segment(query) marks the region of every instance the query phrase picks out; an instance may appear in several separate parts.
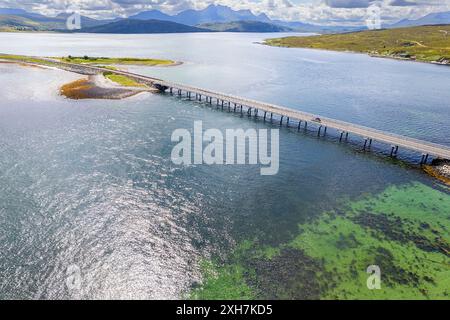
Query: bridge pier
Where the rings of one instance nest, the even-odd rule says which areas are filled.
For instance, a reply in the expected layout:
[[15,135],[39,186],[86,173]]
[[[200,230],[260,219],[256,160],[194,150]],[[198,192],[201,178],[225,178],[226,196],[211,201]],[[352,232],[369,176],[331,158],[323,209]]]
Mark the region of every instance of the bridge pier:
[[264,111],[264,115],[263,120],[265,123],[267,111]]
[[322,126],[319,126],[318,132],[317,136],[320,136]]
[[323,136],[325,136],[327,132],[327,126],[324,127],[324,132]]
[[300,130],[302,121],[300,120],[298,124],[297,130],[299,133]]
[[281,128],[282,125],[284,116],[282,115],[281,114],[280,124],[279,124]]
[[420,165],[423,165],[425,161],[424,162],[425,158],[425,154],[423,153],[422,152],[420,163]]
[[289,117],[287,117],[287,121],[286,126],[289,127],[289,119],[290,121]]
[[343,137],[344,132],[342,131],[340,131],[340,135],[339,142],[341,142]]
[[393,156],[397,156],[398,150],[398,146],[396,146],[392,145],[391,148],[390,156],[392,157]]

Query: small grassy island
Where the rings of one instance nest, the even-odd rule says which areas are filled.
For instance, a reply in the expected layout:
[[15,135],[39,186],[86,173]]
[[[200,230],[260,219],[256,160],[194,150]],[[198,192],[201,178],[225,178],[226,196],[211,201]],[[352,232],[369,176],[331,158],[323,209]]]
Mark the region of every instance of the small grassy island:
[[425,62],[450,65],[450,25],[438,25],[436,26],[425,26],[405,28],[374,30],[340,34],[336,34],[302,37],[290,37],[270,39],[265,40],[265,44],[273,46],[296,48],[308,48],[338,51],[348,51],[369,54],[373,56],[410,60],[415,60]]
[[63,62],[79,64],[100,65],[134,65],[157,66],[168,66],[176,64],[176,62],[171,60],[158,59],[138,58],[118,58],[100,57],[96,57],[82,56],[84,57],[67,56],[69,57],[55,58]]
[[4,54],[0,54],[0,60],[17,61],[29,63],[44,64],[49,66],[58,62],[62,62],[86,65],[90,65],[102,67],[113,70],[117,69],[110,65],[124,65],[147,66],[174,66],[180,64],[180,62],[176,62],[172,60],[144,58],[128,58],[130,57],[122,58],[96,57],[85,56],[81,57],[70,56],[64,57],[37,57],[21,55]]

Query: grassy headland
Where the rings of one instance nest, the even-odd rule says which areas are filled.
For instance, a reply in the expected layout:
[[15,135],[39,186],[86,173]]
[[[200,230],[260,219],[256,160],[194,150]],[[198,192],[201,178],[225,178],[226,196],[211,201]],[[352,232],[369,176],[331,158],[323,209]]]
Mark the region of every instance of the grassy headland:
[[436,63],[445,64],[450,65],[450,25],[438,25],[436,26],[425,26],[406,28],[389,29],[365,31],[341,34],[324,35],[305,37],[290,37],[270,39],[265,40],[265,44],[275,46],[297,48],[307,48],[365,53],[376,56]]
[[4,54],[0,54],[0,59],[15,62],[19,62],[32,63],[50,66],[55,64],[50,61],[46,60],[42,58],[37,57],[20,55]]

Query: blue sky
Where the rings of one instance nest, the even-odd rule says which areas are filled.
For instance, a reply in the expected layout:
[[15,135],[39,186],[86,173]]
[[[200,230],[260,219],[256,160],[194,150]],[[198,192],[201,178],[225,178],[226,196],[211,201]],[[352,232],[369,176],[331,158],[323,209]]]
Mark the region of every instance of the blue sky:
[[49,15],[54,15],[76,9],[85,15],[97,18],[108,18],[120,16],[124,17],[144,10],[157,9],[170,14],[189,9],[202,9],[211,4],[218,4],[230,6],[234,9],[249,9],[256,13],[264,12],[271,18],[326,24],[338,24],[357,25],[364,24],[367,17],[367,7],[376,4],[381,7],[382,17],[383,22],[391,22],[406,18],[417,18],[432,12],[450,11],[450,0],[33,0],[0,0],[0,7],[20,8]]

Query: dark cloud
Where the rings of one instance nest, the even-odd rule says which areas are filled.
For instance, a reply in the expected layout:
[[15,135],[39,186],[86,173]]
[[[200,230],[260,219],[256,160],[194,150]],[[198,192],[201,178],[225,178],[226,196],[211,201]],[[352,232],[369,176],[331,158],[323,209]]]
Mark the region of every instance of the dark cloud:
[[412,1],[404,0],[392,0],[389,4],[392,6],[415,6],[419,4],[417,3]]
[[369,7],[372,2],[374,2],[374,0],[325,0],[325,2],[329,7],[334,8],[365,8]]

